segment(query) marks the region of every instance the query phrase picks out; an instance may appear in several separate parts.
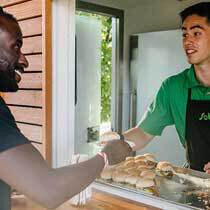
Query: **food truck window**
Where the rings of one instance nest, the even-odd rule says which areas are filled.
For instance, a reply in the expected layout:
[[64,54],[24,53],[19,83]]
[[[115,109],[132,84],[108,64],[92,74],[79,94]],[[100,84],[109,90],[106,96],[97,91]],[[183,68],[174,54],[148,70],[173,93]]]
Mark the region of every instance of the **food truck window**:
[[120,131],[122,120],[121,95],[120,93],[122,88],[121,79],[120,62],[122,62],[122,55],[123,49],[122,45],[123,41],[122,36],[122,29],[119,23],[123,16],[123,11],[78,1],[77,3],[76,18],[76,92],[75,115],[75,152],[91,152],[92,150],[89,143],[100,140],[99,139],[100,134],[109,130],[115,130]]

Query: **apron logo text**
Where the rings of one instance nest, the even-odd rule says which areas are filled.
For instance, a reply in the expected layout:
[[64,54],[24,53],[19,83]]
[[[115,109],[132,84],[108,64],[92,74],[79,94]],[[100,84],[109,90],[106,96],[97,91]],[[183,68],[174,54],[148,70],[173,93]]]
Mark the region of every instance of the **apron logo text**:
[[199,119],[200,121],[203,120],[210,120],[210,113],[202,113]]

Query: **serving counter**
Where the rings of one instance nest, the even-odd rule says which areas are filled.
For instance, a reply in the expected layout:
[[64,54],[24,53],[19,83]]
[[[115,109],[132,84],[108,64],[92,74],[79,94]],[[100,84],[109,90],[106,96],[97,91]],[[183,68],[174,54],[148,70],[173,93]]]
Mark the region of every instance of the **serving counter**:
[[210,210],[210,175],[202,172],[196,171],[190,169],[180,168],[174,166],[173,171],[174,169],[173,175],[169,176],[164,176],[160,174],[156,174],[155,181],[156,185],[157,193],[152,192],[147,190],[149,188],[137,188],[135,185],[124,182],[117,182],[112,179],[104,179],[100,178],[94,182],[94,188],[106,192],[137,202],[152,206],[165,210],[182,210],[197,209],[195,210],[204,209]]

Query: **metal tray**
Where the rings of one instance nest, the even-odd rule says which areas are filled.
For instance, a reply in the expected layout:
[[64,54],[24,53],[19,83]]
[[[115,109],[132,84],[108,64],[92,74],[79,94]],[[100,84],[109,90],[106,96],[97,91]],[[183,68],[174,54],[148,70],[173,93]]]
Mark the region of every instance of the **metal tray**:
[[[152,198],[152,199],[156,199],[175,204],[178,206],[183,206],[188,207],[191,209],[210,209],[210,188],[202,187],[202,185],[198,186],[190,180],[178,177],[180,176],[176,176],[176,175],[171,178],[168,178],[160,176],[156,176],[156,181],[159,192],[159,196],[152,195],[147,192],[143,190],[137,189],[131,185],[118,183],[111,181],[107,181],[100,179],[97,180],[97,182],[102,183],[106,185],[119,188],[125,190],[131,191],[139,194],[140,195],[148,196]],[[200,178],[205,180],[210,179],[210,175],[201,172],[183,168],[175,168],[176,172],[188,175],[192,177]]]

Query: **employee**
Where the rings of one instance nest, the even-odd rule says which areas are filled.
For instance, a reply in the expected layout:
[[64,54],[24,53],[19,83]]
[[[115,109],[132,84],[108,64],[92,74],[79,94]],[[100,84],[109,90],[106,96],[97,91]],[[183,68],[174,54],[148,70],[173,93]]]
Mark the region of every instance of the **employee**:
[[158,136],[162,134],[164,128],[169,125],[175,125],[181,143],[186,150],[187,158],[190,168],[201,171],[205,171],[210,174],[210,2],[202,2],[189,7],[180,13],[180,15],[182,22],[183,45],[188,61],[191,66],[180,73],[170,77],[163,82],[154,100],[141,120],[136,128],[132,128],[124,133],[124,138],[135,143],[133,150],[139,150],[143,148],[152,140],[154,136]]
[[[131,152],[131,148],[126,142],[113,140],[102,149],[104,150],[89,160],[76,165],[68,166],[56,169],[50,168],[42,157],[40,153],[36,150],[25,136],[20,132],[10,111],[1,97],[0,98],[0,178],[4,182],[0,181],[0,210],[8,210],[11,208],[10,201],[10,185],[36,202],[47,208],[55,208],[87,187],[101,172],[108,160],[111,165],[122,161]],[[5,12],[0,7],[0,92],[14,92],[18,90],[18,83],[21,79],[20,72],[23,72],[28,65],[28,63],[21,51],[22,43],[22,33],[17,21],[12,15]]]

